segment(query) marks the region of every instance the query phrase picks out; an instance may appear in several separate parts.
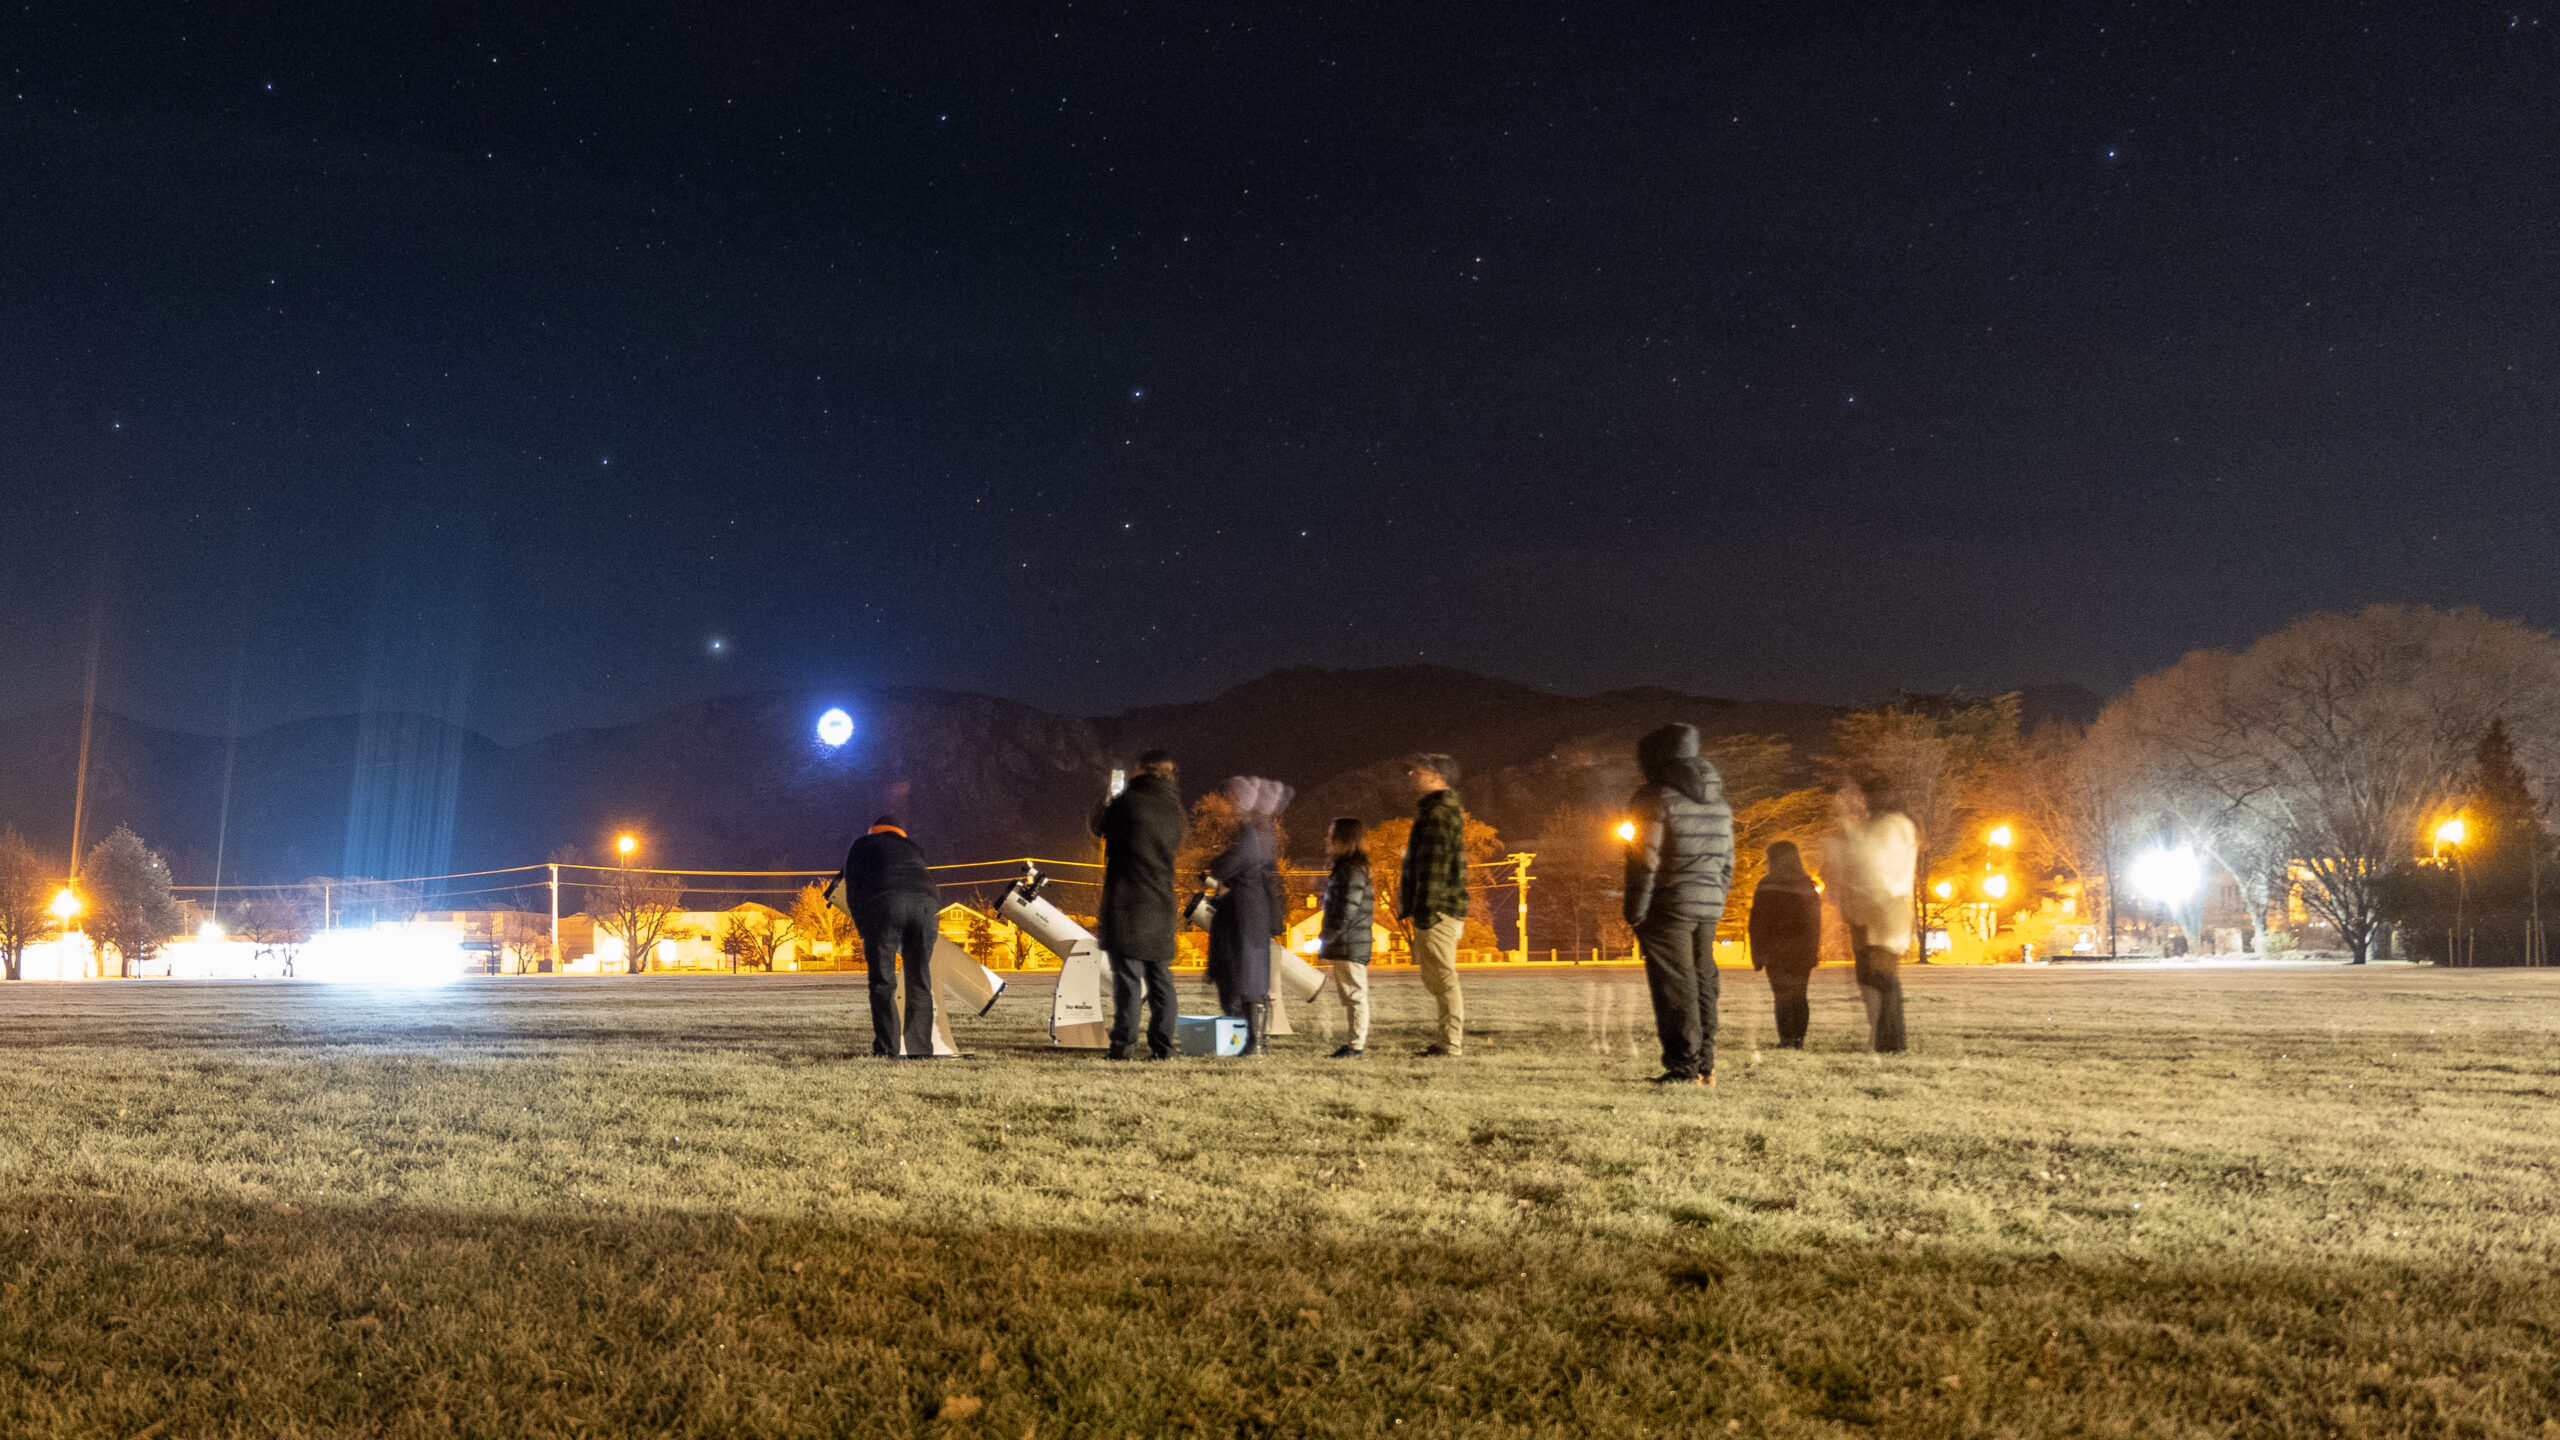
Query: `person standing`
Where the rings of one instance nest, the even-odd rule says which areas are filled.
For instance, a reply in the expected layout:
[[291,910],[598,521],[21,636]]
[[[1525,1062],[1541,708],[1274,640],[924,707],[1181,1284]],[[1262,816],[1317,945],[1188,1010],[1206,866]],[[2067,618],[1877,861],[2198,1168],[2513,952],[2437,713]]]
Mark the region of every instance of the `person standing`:
[[1373,947],[1374,893],[1364,823],[1353,816],[1334,819],[1327,839],[1333,862],[1323,898],[1319,954],[1330,963],[1342,1000],[1349,1029],[1349,1039],[1330,1058],[1364,1059],[1370,1019],[1367,973]]
[[[937,938],[938,892],[922,852],[893,815],[883,815],[850,847],[844,868],[849,909],[864,946],[875,1058],[929,1058],[933,1055],[935,1030],[930,958]],[[897,1006],[898,972],[902,958],[905,972],[903,1043]]]
[[1138,772],[1123,791],[1096,810],[1091,827],[1104,844],[1105,870],[1096,940],[1111,961],[1114,1012],[1108,1057],[1122,1060],[1135,1058],[1142,1001],[1146,1013],[1148,1053],[1157,1060],[1172,1058],[1176,1051],[1176,998],[1170,965],[1177,951],[1178,920],[1173,872],[1186,825],[1172,757],[1162,750],[1150,750],[1140,757]]
[[1421,1055],[1457,1057],[1463,1053],[1464,1009],[1455,958],[1470,904],[1466,885],[1465,816],[1455,786],[1459,779],[1458,763],[1446,754],[1428,753],[1411,756],[1407,767],[1419,797],[1416,816],[1401,863],[1396,916],[1411,924],[1415,958],[1424,984],[1438,1008],[1438,1039],[1423,1048]]
[[1830,877],[1842,919],[1849,929],[1855,963],[1855,976],[1870,1022],[1872,1051],[1893,1054],[1907,1049],[1899,966],[1914,934],[1913,889],[1917,841],[1915,822],[1852,785],[1837,796],[1835,830],[1826,840],[1825,873]]
[[1657,1022],[1663,1068],[1659,1084],[1713,1084],[1719,984],[1712,948],[1732,877],[1732,819],[1716,768],[1700,754],[1698,730],[1690,725],[1673,723],[1643,736],[1637,747],[1644,782],[1629,801],[1634,831],[1625,863],[1624,918],[1637,935]]
[[1809,1023],[1808,983],[1820,956],[1822,896],[1793,842],[1779,841],[1768,847],[1766,870],[1753,895],[1747,924],[1752,964],[1767,974],[1775,1003],[1779,1047],[1803,1050]]
[[1270,939],[1278,930],[1276,843],[1266,797],[1274,782],[1240,776],[1231,778],[1228,791],[1235,804],[1236,827],[1228,846],[1210,862],[1207,873],[1219,888],[1210,929],[1208,977],[1216,988],[1221,1014],[1245,1017],[1247,1024],[1246,1056],[1264,1054],[1271,982]]

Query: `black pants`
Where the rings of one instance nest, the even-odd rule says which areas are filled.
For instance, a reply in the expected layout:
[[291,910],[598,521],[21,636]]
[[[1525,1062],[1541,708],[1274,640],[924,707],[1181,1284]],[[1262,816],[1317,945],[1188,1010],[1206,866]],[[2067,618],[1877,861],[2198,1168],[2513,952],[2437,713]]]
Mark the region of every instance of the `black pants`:
[[1712,1073],[1720,981],[1713,958],[1714,921],[1649,922],[1636,930],[1655,1013],[1665,1074],[1683,1078]]
[[[933,1054],[934,1006],[930,964],[937,933],[937,899],[923,895],[891,894],[863,905],[855,918],[864,946],[875,1056],[928,1058]],[[896,1003],[900,957],[904,956],[905,1008],[903,1052]]]
[[1852,927],[1855,962],[1855,977],[1868,1009],[1871,1025],[1871,1049],[1877,1053],[1899,1053],[1907,1048],[1902,990],[1899,978],[1900,956],[1889,950],[1867,944],[1863,928]]
[[1772,968],[1767,972],[1774,1000],[1779,1044],[1783,1048],[1803,1048],[1809,1025],[1808,987],[1811,973],[1794,969],[1784,970]]
[[[1176,998],[1169,957],[1144,960],[1116,955],[1111,957],[1114,1006],[1109,1053],[1112,1058],[1130,1059],[1136,1051],[1141,1005],[1146,1011],[1148,1051],[1157,1059],[1170,1058],[1176,1051]],[[1142,985],[1145,992],[1142,1002],[1139,992]]]

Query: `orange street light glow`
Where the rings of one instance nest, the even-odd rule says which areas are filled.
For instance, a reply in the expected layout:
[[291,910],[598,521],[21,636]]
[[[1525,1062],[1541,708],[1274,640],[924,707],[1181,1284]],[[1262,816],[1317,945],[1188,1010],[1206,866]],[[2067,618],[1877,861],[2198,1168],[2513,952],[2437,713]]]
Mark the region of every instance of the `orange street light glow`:
[[1981,886],[1985,895],[1996,900],[2005,897],[2009,889],[2009,876],[1996,872],[1985,876]]
[[636,851],[636,839],[629,835],[622,835],[617,842],[617,848],[619,853],[627,857]]
[[2456,845],[2464,844],[2467,834],[2467,825],[2461,817],[2457,816],[2444,821],[2437,829],[2434,836],[2438,843]]
[[1951,880],[1941,880],[1932,887],[1934,893],[1942,899],[1951,897],[1954,888]]
[[2014,833],[2011,826],[2003,823],[1990,830],[1987,837],[1989,844],[1998,848],[2009,848],[2014,842]]
[[1616,828],[1615,834],[1623,842],[1632,842],[1636,836],[1636,826],[1632,820],[1621,822]]
[[67,921],[81,910],[81,903],[72,889],[65,887],[57,894],[50,907],[52,912],[57,918]]

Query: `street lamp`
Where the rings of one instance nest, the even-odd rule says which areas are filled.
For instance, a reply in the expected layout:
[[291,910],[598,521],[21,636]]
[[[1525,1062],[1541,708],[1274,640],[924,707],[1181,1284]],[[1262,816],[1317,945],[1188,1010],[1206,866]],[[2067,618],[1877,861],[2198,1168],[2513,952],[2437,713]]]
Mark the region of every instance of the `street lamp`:
[[2002,823],[1992,828],[1987,835],[1987,841],[1994,848],[2009,849],[2014,844],[2014,832],[2010,824]]
[[1626,820],[1619,823],[1614,830],[1619,841],[1631,843],[1635,840],[1637,831],[1635,823],[1631,820]]
[[66,925],[81,911],[82,905],[74,890],[67,886],[60,890],[52,902],[50,908],[53,915]]
[[2005,873],[1993,872],[1985,876],[1982,882],[1982,889],[1984,894],[1995,901],[2004,898],[2009,893],[2010,879]]
[[2444,846],[2453,846],[2458,885],[2456,926],[2448,936],[2448,964],[2453,965],[2469,959],[2460,952],[2470,948],[2467,921],[2467,867],[2463,862],[2463,847],[2467,837],[2467,824],[2460,815],[2444,820],[2434,832],[2436,862],[2441,863]]
[[636,852],[637,842],[635,838],[627,833],[617,838],[616,849],[625,862]]

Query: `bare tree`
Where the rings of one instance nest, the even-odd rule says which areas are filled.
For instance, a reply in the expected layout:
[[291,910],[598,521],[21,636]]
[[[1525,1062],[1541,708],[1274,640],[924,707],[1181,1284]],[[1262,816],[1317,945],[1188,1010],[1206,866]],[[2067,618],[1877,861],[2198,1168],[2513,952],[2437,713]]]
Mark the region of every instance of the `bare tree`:
[[[1912,892],[1918,907],[1934,857],[1956,849],[1967,826],[1996,800],[2003,800],[2018,748],[2020,701],[2016,694],[1985,699],[1907,695],[1886,706],[1845,715],[1834,726],[1834,752],[1825,764],[1836,784],[1854,784],[1871,797],[1913,819],[1918,832]],[[1915,915],[1915,932],[1926,937]]]
[[279,958],[287,975],[291,974],[300,946],[309,940],[315,918],[309,893],[299,887],[255,892],[236,911],[232,932],[236,937],[252,944],[259,958]]
[[2213,853],[2237,875],[2245,867],[2265,877],[2278,853],[2308,873],[2304,905],[2332,925],[2356,964],[2369,958],[2378,922],[2377,888],[2391,868],[2414,852],[2430,822],[2455,796],[2481,734],[2500,715],[2519,728],[2518,751],[2547,758],[2555,752],[2551,727],[2560,692],[2560,645],[2548,635],[2474,612],[2375,605],[2356,615],[2310,615],[2239,653],[2203,652],[2139,683],[2114,705],[2159,752],[2164,795],[2208,795],[2222,813],[2187,815],[2209,841],[2217,825],[2234,836]]
[[603,872],[605,878],[590,883],[590,900],[598,929],[622,941],[629,974],[645,973],[650,967],[659,941],[685,938],[677,923],[681,917],[682,888],[670,877],[632,868],[619,868]]
[[0,970],[8,981],[21,980],[25,951],[32,945],[51,938],[59,932],[61,922],[51,908],[53,881],[45,864],[14,828],[0,830]]

